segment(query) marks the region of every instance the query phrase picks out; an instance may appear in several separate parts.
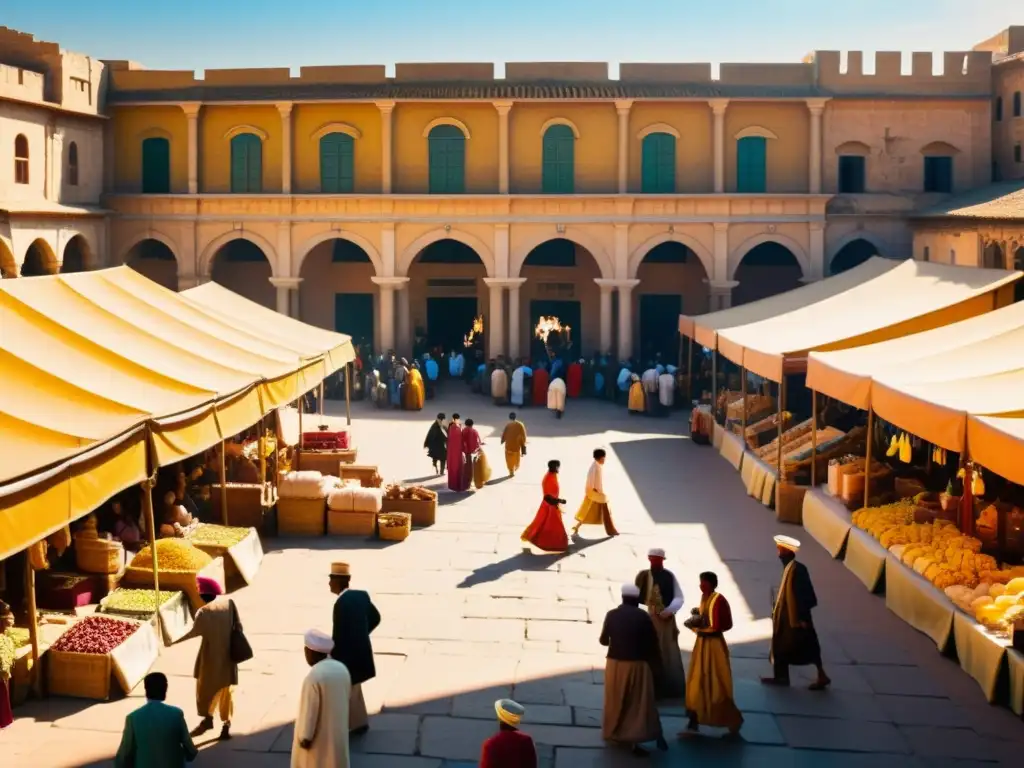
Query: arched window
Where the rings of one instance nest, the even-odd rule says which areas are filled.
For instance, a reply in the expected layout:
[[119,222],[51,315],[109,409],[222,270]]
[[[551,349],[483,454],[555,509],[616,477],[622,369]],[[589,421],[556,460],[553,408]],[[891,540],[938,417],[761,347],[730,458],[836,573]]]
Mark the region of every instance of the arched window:
[[646,193],[674,193],[676,189],[676,138],[668,133],[649,133],[642,139],[641,180],[641,192]]
[[258,194],[262,192],[262,143],[259,137],[250,133],[242,133],[234,136],[230,141],[231,168],[231,193]]
[[563,124],[550,125],[542,137],[542,192],[546,194],[572,194],[574,190],[574,148],[575,136],[571,127]]
[[160,137],[153,137],[142,140],[142,192],[150,194],[168,194],[170,190],[170,143],[168,139]]
[[75,142],[70,142],[68,152],[68,182],[70,186],[78,186],[79,180],[79,159],[77,145]]
[[20,184],[29,184],[29,146],[27,138],[24,135],[20,134],[16,136],[14,144],[15,166],[15,183]]
[[767,138],[760,136],[747,136],[737,140],[737,175],[736,190],[740,193],[766,193]]
[[432,128],[428,136],[429,174],[429,194],[460,194],[465,192],[465,136],[459,127],[447,124],[441,124]]
[[335,132],[324,135],[320,140],[319,148],[320,152],[320,162],[321,192],[334,194],[351,193],[354,187],[354,139],[345,133]]

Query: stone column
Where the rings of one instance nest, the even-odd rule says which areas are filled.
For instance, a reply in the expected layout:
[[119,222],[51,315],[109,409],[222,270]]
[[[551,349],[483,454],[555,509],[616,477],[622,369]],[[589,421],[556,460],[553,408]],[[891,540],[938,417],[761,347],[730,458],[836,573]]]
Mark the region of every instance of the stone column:
[[[191,289],[201,284],[201,280],[197,275],[191,274],[183,274],[177,276],[178,288],[179,292]],[[278,304],[278,311],[280,311],[280,289],[278,289],[279,293]]]
[[410,305],[410,290],[407,282],[396,287],[397,297],[397,342],[399,353],[411,355],[412,351]]
[[740,283],[736,281],[713,281],[709,283],[710,310],[714,311],[731,308],[732,300],[732,290]]
[[816,98],[807,100],[807,105],[810,113],[809,182],[809,194],[821,194],[822,188],[822,117],[826,99]]
[[713,112],[714,125],[713,136],[714,158],[714,193],[721,194],[725,192],[725,114],[729,103],[728,99],[713,99],[709,102]]
[[291,222],[287,221],[282,221],[278,223],[277,241],[277,264],[274,272],[282,276],[289,277],[293,275],[291,226]]
[[822,279],[825,275],[825,231],[823,222],[818,221],[809,223],[809,266],[808,273],[802,278],[802,282],[812,282]]
[[393,276],[395,272],[396,253],[395,227],[394,223],[389,222],[382,224],[381,235],[381,256],[384,274],[381,276]]
[[495,274],[500,278],[505,278],[509,273],[510,269],[509,262],[510,246],[509,237],[510,233],[509,224],[495,224],[494,239]]
[[292,157],[293,153],[292,130],[292,119],[291,119],[293,104],[289,102],[283,102],[276,105],[281,117],[282,125],[282,165],[281,169],[282,183],[282,194],[291,195],[292,185]]
[[520,324],[520,288],[527,278],[514,278],[509,281],[508,312],[509,334],[509,341],[508,354],[514,358],[522,355],[520,336],[521,329]]
[[[303,278],[289,277],[270,277],[269,280],[276,290],[276,308],[279,313],[298,318],[298,291]],[[179,278],[179,289],[181,285],[181,278]]]
[[188,194],[198,194],[199,190],[198,164],[199,144],[198,119],[202,103],[190,102],[181,105],[187,119],[188,141],[187,152]]
[[618,116],[618,193],[623,194],[627,193],[628,177],[629,133],[629,117],[632,104],[632,100],[624,100],[614,102]]
[[504,313],[503,294],[507,282],[499,278],[483,278],[489,290],[489,307],[486,319],[487,341],[487,357],[492,358],[504,353]]
[[495,101],[494,105],[499,115],[498,154],[499,168],[499,194],[509,194],[509,114],[513,105],[513,101]]
[[389,277],[375,276],[371,278],[372,282],[378,286],[379,292],[377,304],[378,320],[377,325],[379,329],[381,350],[383,352],[395,349],[395,312],[394,291],[408,284],[409,277]]
[[633,329],[632,322],[633,316],[632,291],[641,282],[637,279],[616,281],[619,293],[618,354],[620,360],[626,360],[632,355],[633,347]]
[[395,105],[395,101],[377,101],[376,105],[381,113],[382,177],[381,194],[392,194],[392,115]]
[[[63,187],[63,172],[64,168],[63,161],[63,150],[64,128],[54,127],[51,137],[46,149],[50,159],[50,165],[48,174],[51,198],[54,202],[61,202]],[[60,253],[57,258],[62,258]]]
[[600,350],[602,354],[609,354],[612,350],[612,296],[616,281],[598,278],[594,280],[600,288]]
[[709,280],[725,281],[728,276],[728,238],[729,224],[724,222],[717,222],[713,224],[714,232],[714,247],[713,256],[714,262],[713,273],[707,276]]

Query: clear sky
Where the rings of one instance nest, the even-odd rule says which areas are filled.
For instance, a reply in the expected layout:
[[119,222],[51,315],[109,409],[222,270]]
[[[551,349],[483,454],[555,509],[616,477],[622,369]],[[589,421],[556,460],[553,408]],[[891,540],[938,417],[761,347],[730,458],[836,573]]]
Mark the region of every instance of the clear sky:
[[242,67],[293,67],[330,64],[453,61],[597,61],[764,62],[797,61],[813,49],[927,51],[964,50],[1014,23],[1024,24],[1024,0],[362,0],[28,0],[0,0],[0,22],[71,50],[106,59],[131,59],[151,68],[195,70]]

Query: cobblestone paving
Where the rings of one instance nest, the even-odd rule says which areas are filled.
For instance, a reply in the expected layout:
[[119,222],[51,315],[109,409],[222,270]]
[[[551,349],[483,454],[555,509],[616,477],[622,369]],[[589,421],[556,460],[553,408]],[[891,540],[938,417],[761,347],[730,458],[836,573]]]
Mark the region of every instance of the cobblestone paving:
[[[737,700],[746,717],[742,743],[721,742],[714,733],[696,743],[672,743],[669,754],[652,754],[649,766],[704,761],[723,766],[863,766],[1022,765],[1024,726],[1007,711],[987,706],[976,684],[923,637],[905,625],[808,537],[800,556],[810,567],[821,605],[815,613],[833,689],[815,695],[804,688],[765,690],[755,681],[767,671],[771,591],[781,574],[770,536],[778,532],[803,533],[775,522],[773,514],[746,496],[735,473],[712,451],[680,437],[686,427],[681,413],[663,421],[631,416],[605,403],[571,401],[562,422],[539,408],[523,411],[531,441],[519,475],[507,480],[497,438],[508,411],[453,384],[421,414],[371,410],[364,402],[353,406],[361,462],[378,463],[385,478],[441,485],[420,448],[431,416],[439,409],[477,420],[496,474],[487,488],[464,496],[442,493],[437,525],[396,544],[338,539],[272,541],[255,585],[234,594],[257,657],[242,667],[231,742],[204,741],[197,766],[264,768],[287,765],[300,682],[305,672],[301,634],[312,625],[330,630],[329,562],[342,558],[353,564],[354,585],[370,591],[384,618],[374,638],[379,676],[365,687],[372,715],[370,733],[353,744],[355,768],[451,768],[475,765],[481,741],[495,729],[492,702],[509,695],[527,706],[526,727],[538,743],[544,768],[606,768],[638,764],[638,759],[604,746],[600,737],[603,655],[597,638],[604,613],[618,602],[618,587],[644,566],[648,547],[663,546],[691,604],[697,595],[696,573],[717,570],[737,621],[730,635]],[[0,765],[9,766],[73,766],[101,764],[115,752],[125,715],[141,703],[142,692],[106,704],[55,698],[21,707],[16,725],[0,736]],[[604,478],[621,537],[606,542],[601,529],[583,530],[583,540],[565,557],[524,555],[518,537],[540,503],[539,483],[549,458],[562,460],[562,488],[571,514],[579,500],[591,450],[599,445],[610,449]],[[180,705],[192,722],[194,641],[164,651],[156,667],[171,676],[170,702]],[[683,726],[682,709],[665,706],[662,719],[670,736]],[[343,413],[343,404],[329,403],[329,413]],[[683,651],[693,642],[683,630]]]

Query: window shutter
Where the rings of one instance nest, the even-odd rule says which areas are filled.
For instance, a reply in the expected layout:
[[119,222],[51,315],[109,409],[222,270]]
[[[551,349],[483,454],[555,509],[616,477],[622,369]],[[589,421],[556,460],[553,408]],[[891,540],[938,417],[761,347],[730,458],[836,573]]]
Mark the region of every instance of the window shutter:
[[550,194],[571,194],[574,190],[574,151],[575,135],[571,127],[564,125],[552,125],[545,133],[542,139],[542,192]]
[[675,137],[665,133],[652,133],[645,137],[642,144],[641,173],[641,190],[646,193],[662,194],[675,192]]
[[321,191],[334,194],[352,192],[354,184],[354,141],[350,135],[339,133],[332,133],[323,137],[320,141]]
[[170,163],[169,140],[162,138],[155,137],[144,139],[142,143],[142,193],[159,194],[165,194],[170,192]]
[[465,139],[461,135],[457,138],[452,138],[447,140],[448,147],[447,152],[447,189],[450,194],[460,194],[465,192]]
[[766,191],[766,152],[767,140],[762,137],[745,137],[737,141],[737,192],[744,193],[762,193]]

